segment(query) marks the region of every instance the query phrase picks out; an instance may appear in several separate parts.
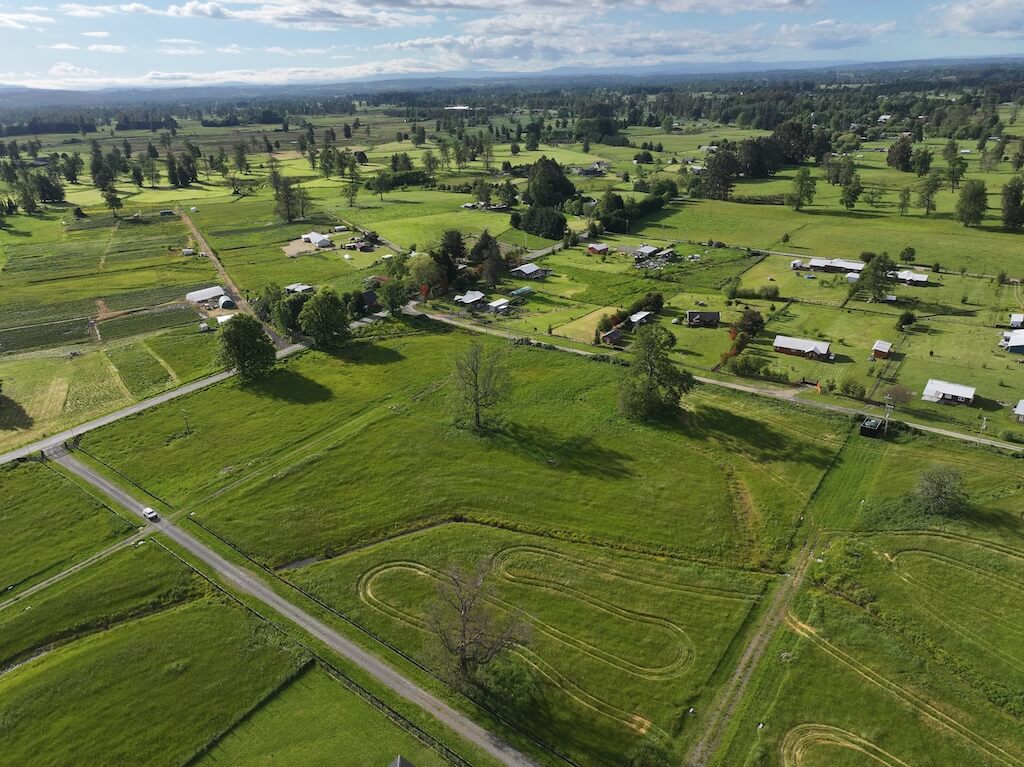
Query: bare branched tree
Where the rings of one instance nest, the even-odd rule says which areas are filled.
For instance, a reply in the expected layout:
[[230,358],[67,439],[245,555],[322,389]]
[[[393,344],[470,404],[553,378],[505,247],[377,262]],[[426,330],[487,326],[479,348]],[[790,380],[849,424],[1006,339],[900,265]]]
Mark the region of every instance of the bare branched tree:
[[472,412],[474,425],[479,430],[482,426],[482,412],[498,404],[508,387],[507,372],[499,349],[485,350],[481,344],[474,342],[463,352],[456,355],[454,365],[454,383],[456,397],[459,405]]
[[436,601],[427,611],[427,625],[438,641],[445,655],[460,678],[467,681],[472,680],[477,670],[491,662],[516,645],[524,643],[527,638],[526,626],[522,622],[500,612],[491,601],[492,592],[488,580],[491,570],[490,561],[483,561],[470,570],[454,567],[444,573]]

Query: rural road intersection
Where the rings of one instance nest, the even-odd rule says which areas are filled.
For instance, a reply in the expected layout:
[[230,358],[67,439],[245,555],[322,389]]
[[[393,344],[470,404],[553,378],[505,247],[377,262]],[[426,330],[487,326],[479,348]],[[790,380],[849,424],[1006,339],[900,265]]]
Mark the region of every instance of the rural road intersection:
[[162,518],[150,524],[142,516],[143,504],[105,477],[78,460],[65,449],[59,448],[49,454],[50,459],[94,486],[138,517],[150,530],[162,533],[215,571],[222,580],[237,589],[259,600],[332,649],[370,674],[396,694],[427,712],[467,741],[477,746],[508,767],[538,767],[535,762],[393,669],[374,655],[278,594],[252,572],[232,563],[169,520]]

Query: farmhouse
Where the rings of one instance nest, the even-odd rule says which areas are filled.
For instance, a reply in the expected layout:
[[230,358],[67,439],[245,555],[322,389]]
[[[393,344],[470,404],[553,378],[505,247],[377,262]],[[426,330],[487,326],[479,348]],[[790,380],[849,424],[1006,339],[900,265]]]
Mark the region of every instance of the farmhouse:
[[1024,354],[1024,329],[1019,329],[1004,333],[1004,339],[1000,345],[1004,347],[1010,353]]
[[1024,313],[1014,313],[1010,315],[1010,329],[1019,329],[1024,328]]
[[921,400],[932,402],[940,402],[946,404],[971,404],[975,396],[975,388],[934,379],[929,379],[925,387]]
[[507,312],[511,307],[511,303],[508,299],[500,298],[488,303],[488,308],[490,312],[498,314]]
[[654,313],[650,311],[639,311],[629,316],[628,319],[634,329],[650,321],[650,320],[654,315]]
[[610,249],[608,245],[603,243],[593,243],[587,246],[587,252],[594,255],[604,255],[608,254]]
[[[841,272],[848,273],[852,272],[859,273],[865,268],[866,263],[862,261],[837,258],[835,259],[811,258],[808,263],[807,268],[814,271],[833,272]],[[798,265],[792,268],[800,268]]]
[[830,343],[778,335],[774,338],[773,347],[776,352],[805,357],[811,359],[827,359],[830,354]]
[[462,295],[456,295],[454,299],[455,302],[471,309],[476,309],[480,307],[486,299],[485,294],[479,291],[469,291]]
[[187,293],[185,297],[188,302],[200,303],[217,299],[225,295],[224,289],[219,286],[213,286],[208,288],[198,290]]
[[888,276],[908,285],[917,286],[924,286],[928,284],[929,280],[929,275],[922,273],[917,273],[910,270],[900,270],[896,272],[889,272]]
[[872,354],[875,359],[888,359],[891,355],[892,347],[892,343],[882,340],[877,340],[874,344],[872,350]]
[[515,276],[527,279],[536,279],[545,277],[551,274],[551,270],[539,266],[531,262],[523,264],[511,270],[510,273]]
[[1018,402],[1013,411],[1013,414],[1017,416],[1017,420],[1022,423],[1024,423],[1024,398]]
[[315,289],[313,285],[301,283],[294,283],[284,287],[284,292],[287,294],[293,294],[312,293]]
[[686,322],[689,327],[718,327],[720,320],[720,312],[712,311],[688,310],[686,313]]

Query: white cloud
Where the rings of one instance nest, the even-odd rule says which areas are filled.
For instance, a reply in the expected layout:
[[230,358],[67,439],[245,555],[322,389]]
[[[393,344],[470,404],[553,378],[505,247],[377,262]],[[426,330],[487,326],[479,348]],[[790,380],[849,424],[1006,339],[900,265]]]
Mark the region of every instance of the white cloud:
[[82,32],[82,36],[94,38],[108,38],[110,35],[110,33],[106,31],[92,31],[88,32]]
[[68,79],[75,79],[91,77],[97,74],[96,70],[76,66],[66,62],[56,64],[49,70],[48,74],[55,78]]
[[194,56],[203,54],[205,52],[202,48],[195,46],[182,46],[180,47],[162,47],[157,49],[157,53],[164,55],[177,56]]
[[28,12],[48,12],[50,9],[46,6],[38,5],[33,5],[29,6],[25,6],[21,9]]
[[13,29],[27,29],[30,25],[49,24],[54,23],[54,19],[50,17],[40,15],[36,13],[11,13],[0,11],[0,28]]
[[826,19],[810,24],[782,24],[779,29],[781,38],[780,43],[787,47],[810,49],[839,49],[871,42],[878,38],[894,31],[897,25],[891,21],[872,25],[841,22],[834,19]]
[[1019,0],[966,0],[930,7],[927,18],[933,34],[978,36],[1007,39],[1017,39],[1024,38],[1024,4]]
[[102,53],[120,54],[127,52],[127,47],[122,45],[110,44],[94,44],[88,46],[87,50],[91,52]]
[[78,46],[64,42],[62,42],[49,45],[38,45],[37,47],[41,49],[58,50],[79,50]]
[[186,38],[162,38],[157,41],[160,43],[172,45],[200,45],[199,41]]
[[233,43],[226,46],[217,48],[217,52],[224,54],[229,54],[234,55],[243,53],[244,49],[236,43]]
[[280,46],[266,47],[262,50],[266,53],[274,55],[279,55],[291,57],[300,56],[310,56],[323,55],[328,53],[328,49],[322,48],[310,48],[288,49]]

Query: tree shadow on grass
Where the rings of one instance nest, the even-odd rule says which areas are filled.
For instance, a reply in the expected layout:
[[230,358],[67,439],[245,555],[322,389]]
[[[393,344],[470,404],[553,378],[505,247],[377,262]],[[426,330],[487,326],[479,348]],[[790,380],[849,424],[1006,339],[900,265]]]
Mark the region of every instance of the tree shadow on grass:
[[332,391],[322,384],[302,374],[287,368],[276,368],[258,380],[245,384],[244,388],[249,391],[281,400],[297,404],[311,404],[328,401],[333,397]]
[[596,444],[591,436],[575,435],[563,437],[543,426],[537,425],[524,426],[516,423],[506,422],[495,425],[483,434],[493,446],[515,453],[523,454],[547,464],[554,468],[581,474],[617,479],[633,478],[634,474],[629,465],[632,459],[629,455]]
[[0,431],[12,430],[20,430],[29,428],[34,424],[34,420],[27,412],[22,405],[9,397],[0,394]]
[[339,349],[325,352],[331,356],[344,362],[366,365],[383,365],[395,363],[405,359],[404,354],[389,346],[383,346],[364,341],[360,341],[355,343],[351,343]]
[[828,468],[832,461],[832,451],[813,443],[800,441],[764,422],[717,406],[702,404],[685,425],[681,421],[659,424],[663,429],[682,432],[687,436],[715,443],[727,451],[734,448],[759,461],[774,461],[783,458],[790,461],[807,464],[821,470]]

